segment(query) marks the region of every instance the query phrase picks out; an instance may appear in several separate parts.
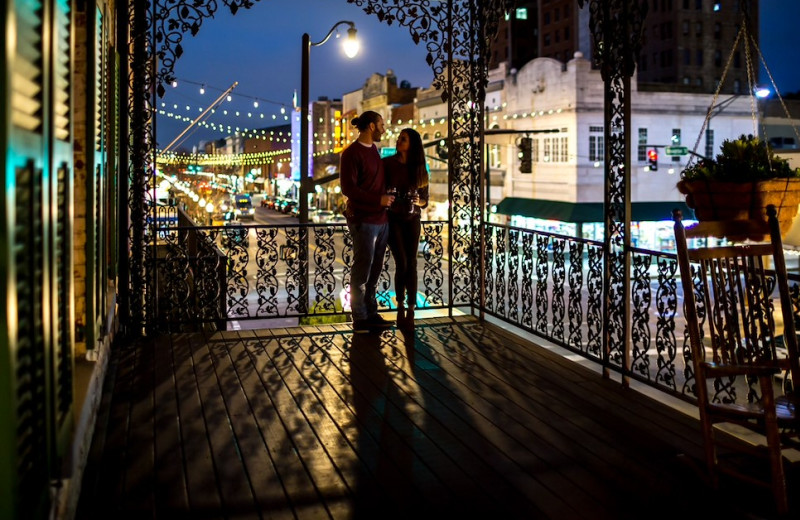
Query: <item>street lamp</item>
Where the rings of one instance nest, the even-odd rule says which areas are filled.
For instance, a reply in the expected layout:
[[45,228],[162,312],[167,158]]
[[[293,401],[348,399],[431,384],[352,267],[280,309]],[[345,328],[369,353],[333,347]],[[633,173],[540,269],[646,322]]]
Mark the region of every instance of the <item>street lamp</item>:
[[343,21],[336,22],[326,36],[320,42],[312,43],[308,34],[304,33],[302,39],[301,100],[300,99],[301,112],[300,123],[301,127],[300,134],[300,171],[299,202],[299,220],[300,224],[308,222],[308,197],[312,180],[308,178],[309,161],[308,157],[309,139],[309,115],[308,111],[309,99],[309,72],[310,50],[312,46],[320,46],[327,42],[339,25],[345,24],[349,26],[347,39],[343,43],[345,54],[351,59],[358,53],[358,42],[356,38],[356,29],[353,21]]

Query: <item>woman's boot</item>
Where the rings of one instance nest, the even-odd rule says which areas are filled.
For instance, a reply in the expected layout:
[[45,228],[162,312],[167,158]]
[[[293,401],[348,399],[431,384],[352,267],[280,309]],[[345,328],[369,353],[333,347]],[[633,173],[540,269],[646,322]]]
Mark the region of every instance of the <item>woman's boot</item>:
[[398,306],[397,311],[397,318],[396,322],[398,327],[400,327],[404,326],[405,320],[405,308],[401,306]]

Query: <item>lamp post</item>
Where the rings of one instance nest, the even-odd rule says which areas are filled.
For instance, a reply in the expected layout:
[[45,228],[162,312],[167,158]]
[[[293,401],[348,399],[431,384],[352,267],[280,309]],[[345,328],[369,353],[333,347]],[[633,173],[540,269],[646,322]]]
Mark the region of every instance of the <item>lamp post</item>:
[[309,101],[309,72],[310,50],[312,46],[320,46],[327,42],[338,26],[345,24],[349,26],[347,38],[343,44],[346,55],[350,58],[354,57],[358,51],[358,43],[356,39],[356,29],[353,22],[344,20],[335,23],[326,36],[320,42],[312,43],[308,34],[304,33],[302,39],[301,97],[300,104],[301,111],[300,124],[300,164],[299,207],[299,223],[308,223],[308,198],[312,181],[308,176],[309,162],[308,154],[309,148],[309,115],[308,111]]

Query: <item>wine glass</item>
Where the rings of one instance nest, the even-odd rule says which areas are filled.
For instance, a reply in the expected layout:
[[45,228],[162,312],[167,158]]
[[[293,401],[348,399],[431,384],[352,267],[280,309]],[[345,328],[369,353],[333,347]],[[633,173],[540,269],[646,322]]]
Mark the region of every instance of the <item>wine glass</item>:
[[417,196],[417,189],[412,188],[408,191],[407,195],[409,203],[409,213],[413,213],[414,211],[415,205],[414,200]]
[[[397,188],[393,186],[390,186],[386,188],[386,195],[390,195],[394,197],[398,196],[397,195]],[[389,205],[385,209],[389,210]]]

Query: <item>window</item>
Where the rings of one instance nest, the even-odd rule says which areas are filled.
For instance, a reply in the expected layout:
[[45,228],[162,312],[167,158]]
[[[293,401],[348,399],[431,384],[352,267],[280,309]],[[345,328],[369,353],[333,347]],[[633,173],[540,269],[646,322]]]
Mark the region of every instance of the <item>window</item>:
[[722,55],[720,50],[715,50],[714,53],[714,65],[717,67],[721,67]]
[[733,89],[734,93],[741,93],[741,83],[740,79],[735,79],[734,82]]
[[695,65],[700,66],[704,65],[703,64],[703,51],[702,49],[698,49],[696,53],[696,61]]
[[554,21],[558,22],[560,19],[560,10],[557,6],[554,11]]
[[604,142],[603,127],[599,126],[594,126],[589,129],[590,133],[589,138],[589,161],[593,162],[600,161],[604,161]]
[[544,34],[544,44],[545,46],[549,46],[550,44],[550,35],[551,34],[548,33]]
[[568,137],[559,137],[560,145],[560,156],[559,161],[564,163],[568,162]]
[[735,68],[740,68],[741,66],[741,56],[739,51],[734,52],[734,60],[733,58]]
[[569,40],[570,36],[570,27],[565,27],[564,30],[564,38],[565,40]]
[[682,32],[684,36],[688,35],[689,33],[689,21],[685,20],[682,23]]
[[714,157],[714,129],[706,129],[705,157],[710,158]]
[[544,23],[545,25],[549,25],[550,23],[550,13],[549,11],[545,13],[544,14]]
[[551,162],[552,144],[552,138],[544,138],[543,141],[544,141],[543,160],[545,162]]
[[527,20],[528,18],[528,12],[527,8],[517,8],[515,13],[516,19],[521,20]]
[[638,131],[638,158],[637,156],[639,162],[645,162],[647,159],[647,150],[648,130],[645,128],[639,128]]
[[556,29],[555,34],[554,32],[555,41],[556,43],[560,42],[560,30]]
[[691,53],[689,49],[684,49],[683,54],[683,61],[684,65],[688,65],[687,66],[691,64]]
[[501,160],[500,145],[491,145],[489,148],[489,164],[491,168],[499,168],[501,165]]
[[695,9],[698,10],[702,10],[702,0],[695,0]]
[[539,162],[539,139],[535,138],[532,138],[532,152],[531,154],[532,162],[536,163]]
[[721,39],[721,25],[718,21],[714,26],[714,39],[718,39],[717,40]]
[[702,77],[697,77],[695,80],[695,85],[700,86],[704,85],[703,84],[703,80]]
[[682,81],[684,85],[689,85],[690,83],[690,78],[687,76],[685,76]]

